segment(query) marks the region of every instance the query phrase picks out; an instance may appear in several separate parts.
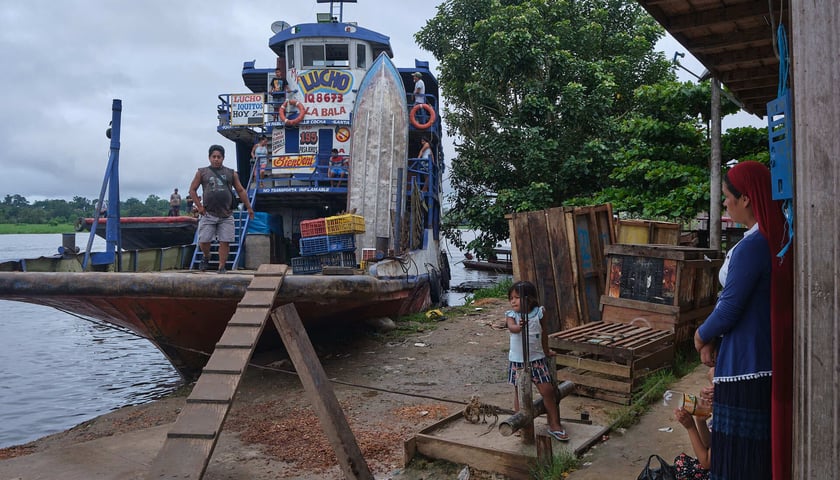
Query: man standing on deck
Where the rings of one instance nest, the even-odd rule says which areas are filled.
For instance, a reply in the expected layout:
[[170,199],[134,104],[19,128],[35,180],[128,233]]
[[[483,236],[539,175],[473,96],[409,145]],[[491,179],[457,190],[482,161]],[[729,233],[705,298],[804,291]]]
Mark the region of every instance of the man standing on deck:
[[[229,244],[235,239],[235,226],[232,214],[233,188],[249,214],[250,219],[254,219],[254,212],[251,206],[246,192],[234,170],[223,166],[225,150],[221,145],[211,145],[209,149],[209,158],[210,166],[199,168],[190,186],[190,197],[202,200],[196,202],[196,207],[200,217],[198,231],[198,245],[203,254],[199,269],[204,272],[209,266],[211,241],[217,236],[219,241],[219,264],[218,273],[226,273],[226,263],[229,251]],[[200,184],[202,188],[202,197],[198,196],[197,190]]]
[[[422,73],[418,72],[415,72],[411,75],[414,82],[414,105],[417,105],[426,103],[425,84],[422,78]],[[418,111],[416,116],[419,123],[423,124],[428,121],[428,116],[425,109],[421,107]]]
[[178,188],[175,188],[173,193],[171,194],[169,204],[170,205],[169,216],[180,216],[180,211],[181,197],[178,192]]

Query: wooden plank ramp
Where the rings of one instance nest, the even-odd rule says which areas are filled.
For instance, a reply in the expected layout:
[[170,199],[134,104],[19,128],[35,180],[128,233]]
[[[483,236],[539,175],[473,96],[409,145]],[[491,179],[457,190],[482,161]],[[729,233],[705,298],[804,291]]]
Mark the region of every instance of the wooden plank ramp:
[[288,266],[276,264],[262,264],[255,274],[227,327],[173,426],[169,432],[162,448],[150,467],[147,479],[199,479],[203,477],[243,374],[271,312],[275,297],[281,286]]

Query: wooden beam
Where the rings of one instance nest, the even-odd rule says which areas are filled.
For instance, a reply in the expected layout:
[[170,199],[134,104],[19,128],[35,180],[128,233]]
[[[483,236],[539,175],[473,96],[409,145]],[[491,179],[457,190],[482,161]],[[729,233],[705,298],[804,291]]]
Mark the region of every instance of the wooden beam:
[[[668,18],[665,25],[669,32],[679,32],[700,27],[707,28],[714,28],[729,27],[735,22],[740,22],[757,19],[763,24],[765,17],[769,14],[767,2],[748,2],[728,7],[717,8],[719,4],[714,4],[715,8],[690,13],[682,15],[675,15]],[[779,18],[778,6],[774,5],[773,16]]]
[[314,410],[318,416],[322,427],[335,452],[339,465],[347,479],[374,479],[346,419],[328,379],[308,337],[296,309],[293,304],[287,304],[275,309],[271,316],[287,350]]

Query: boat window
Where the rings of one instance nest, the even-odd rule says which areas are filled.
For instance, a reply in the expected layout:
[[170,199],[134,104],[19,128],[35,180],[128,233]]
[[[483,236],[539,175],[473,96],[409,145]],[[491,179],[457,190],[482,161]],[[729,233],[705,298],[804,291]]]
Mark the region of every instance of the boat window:
[[295,68],[295,67],[294,45],[291,45],[291,44],[287,46],[287,67],[290,68]]
[[302,67],[350,67],[349,56],[349,46],[346,44],[328,44],[326,45],[303,45],[302,50],[303,58]]
[[321,66],[325,66],[325,54],[323,45],[303,45],[302,50],[302,67]]
[[366,45],[362,44],[357,44],[356,53],[356,68],[363,69],[367,69],[366,49]]
[[326,61],[327,66],[333,66],[348,67],[350,66],[349,59],[349,44],[328,44],[325,46],[326,54]]

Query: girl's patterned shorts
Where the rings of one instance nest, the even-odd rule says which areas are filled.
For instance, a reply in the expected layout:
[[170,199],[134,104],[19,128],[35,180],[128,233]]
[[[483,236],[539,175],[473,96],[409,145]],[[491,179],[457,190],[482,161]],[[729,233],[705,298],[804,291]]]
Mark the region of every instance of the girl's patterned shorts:
[[[542,358],[531,362],[532,380],[534,384],[551,383],[551,377],[546,358]],[[509,362],[509,375],[508,379],[509,383],[515,385],[518,373],[524,369],[524,363],[520,362]]]

